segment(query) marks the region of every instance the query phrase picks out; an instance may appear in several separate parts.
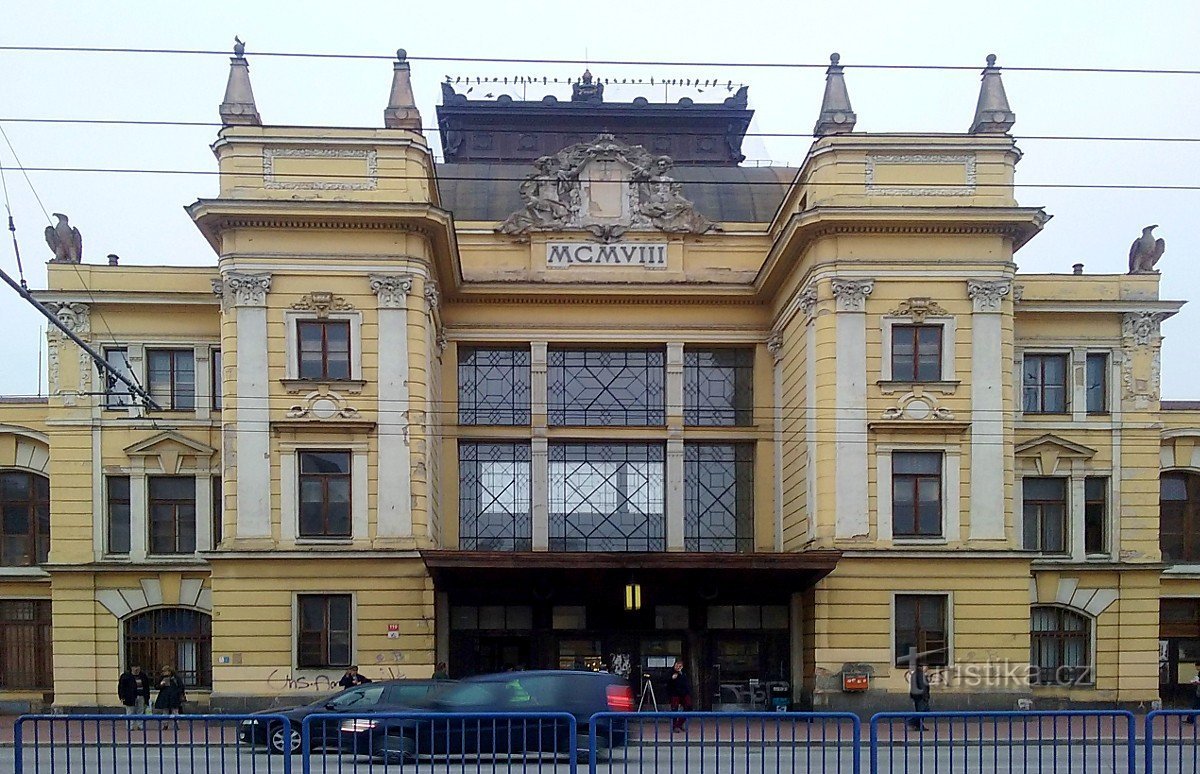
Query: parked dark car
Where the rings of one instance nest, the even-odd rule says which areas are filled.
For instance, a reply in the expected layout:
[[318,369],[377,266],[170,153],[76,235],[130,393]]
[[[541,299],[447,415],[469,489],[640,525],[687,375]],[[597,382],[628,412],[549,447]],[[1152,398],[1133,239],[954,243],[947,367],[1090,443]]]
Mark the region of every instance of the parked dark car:
[[[566,755],[570,750],[570,725],[550,718],[464,718],[454,713],[569,713],[575,717],[578,749],[582,758],[588,751],[588,721],[596,712],[627,712],[633,710],[634,698],[629,683],[616,675],[584,671],[518,671],[470,677],[441,688],[411,709],[431,716],[416,718],[357,718],[342,720],[342,751],[395,762],[431,755],[487,756],[532,753]],[[607,723],[597,729],[601,747],[610,748],[625,744],[623,723],[613,729]]]
[[[344,690],[301,707],[265,710],[254,714],[274,714],[287,716],[291,723],[291,736],[286,739],[282,724],[248,719],[241,723],[241,739],[244,743],[267,746],[273,753],[298,752],[302,745],[301,728],[304,718],[317,713],[351,713],[367,715],[372,713],[402,711],[425,699],[434,688],[446,685],[446,681],[403,679],[374,682]],[[310,748],[337,747],[339,737],[338,721],[318,722],[311,723]]]

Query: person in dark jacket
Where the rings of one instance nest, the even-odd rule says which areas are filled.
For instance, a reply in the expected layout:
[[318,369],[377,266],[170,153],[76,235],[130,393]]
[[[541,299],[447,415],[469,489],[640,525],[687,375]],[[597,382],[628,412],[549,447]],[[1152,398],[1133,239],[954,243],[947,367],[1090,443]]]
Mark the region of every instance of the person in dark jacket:
[[[145,714],[150,702],[151,682],[150,676],[142,671],[140,665],[134,664],[119,677],[117,690],[119,699],[124,707],[127,715],[141,716]],[[130,728],[144,728],[144,722],[140,720],[131,723]]]
[[[1194,666],[1196,670],[1196,675],[1190,682],[1192,690],[1191,709],[1195,712],[1200,713],[1200,663],[1196,663]],[[1188,724],[1195,724],[1196,720],[1196,714],[1182,716],[1182,722]]]
[[919,714],[929,712],[930,686],[929,676],[925,665],[916,663],[917,659],[913,656],[910,662],[912,666],[909,679],[910,697],[914,703],[914,715],[910,717],[907,724],[910,728],[918,730],[927,730]]
[[173,715],[178,716],[181,712],[182,706],[186,699],[184,684],[173,668],[169,666],[164,666],[161,671],[158,686],[158,693],[154,703],[154,708],[158,714]]
[[373,682],[370,679],[359,673],[357,666],[351,665],[346,671],[338,683],[339,688],[346,689]]
[[[671,675],[668,677],[666,694],[668,698],[672,712],[691,711],[692,707],[692,690],[689,678],[684,671],[684,664],[682,659],[676,659]],[[672,722],[672,732],[682,732],[685,728],[686,719],[682,717],[675,717]]]

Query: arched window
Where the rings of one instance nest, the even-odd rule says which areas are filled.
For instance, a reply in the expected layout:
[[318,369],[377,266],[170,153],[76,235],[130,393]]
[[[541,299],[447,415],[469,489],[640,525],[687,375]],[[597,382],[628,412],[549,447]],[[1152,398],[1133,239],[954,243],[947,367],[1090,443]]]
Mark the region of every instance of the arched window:
[[1160,547],[1164,562],[1200,562],[1200,475],[1188,472],[1176,471],[1163,473],[1160,479]]
[[36,473],[17,470],[2,470],[0,474],[0,550],[0,566],[30,566],[47,562],[50,539],[50,506],[49,479]]
[[125,654],[126,666],[137,664],[152,674],[156,674],[164,666],[173,666],[187,687],[211,688],[212,682],[211,641],[211,617],[206,613],[183,608],[161,608],[138,614],[125,621]]
[[1031,653],[1030,658],[1034,683],[1042,685],[1064,685],[1091,684],[1094,679],[1091,666],[1091,623],[1087,617],[1063,608],[1051,606],[1034,606],[1031,610]]

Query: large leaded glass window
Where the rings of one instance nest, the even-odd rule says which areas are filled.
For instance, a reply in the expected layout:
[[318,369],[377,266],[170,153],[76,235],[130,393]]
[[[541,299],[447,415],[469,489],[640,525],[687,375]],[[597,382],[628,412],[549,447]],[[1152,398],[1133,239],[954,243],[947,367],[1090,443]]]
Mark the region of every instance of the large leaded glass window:
[[553,350],[548,353],[548,424],[574,426],[658,426],[665,424],[665,352],[660,350],[635,351],[601,350]]
[[748,444],[716,444],[698,443],[685,445],[684,466],[684,523],[685,550],[692,551],[744,552],[753,550],[753,500],[753,447]]
[[753,413],[753,349],[715,349],[711,350],[686,350],[684,354],[684,412],[685,424],[695,426],[727,426],[751,424]]
[[479,443],[461,442],[459,446],[460,506],[460,547],[465,550],[531,550],[532,544],[530,445],[515,443]]
[[549,540],[551,551],[661,551],[665,549],[664,448],[661,444],[636,444],[564,443],[549,446]]
[[467,425],[529,425],[531,420],[530,353],[528,349],[459,348],[458,371],[459,423]]

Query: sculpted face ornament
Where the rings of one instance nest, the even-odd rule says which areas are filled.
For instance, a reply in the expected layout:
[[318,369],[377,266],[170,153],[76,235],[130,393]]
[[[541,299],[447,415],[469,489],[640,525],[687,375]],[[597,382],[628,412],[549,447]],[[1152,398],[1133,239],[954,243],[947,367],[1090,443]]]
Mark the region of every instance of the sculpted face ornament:
[[[514,236],[524,236],[533,231],[587,231],[602,241],[611,241],[630,231],[703,234],[721,230],[717,225],[696,211],[692,202],[682,196],[682,186],[668,174],[674,161],[666,155],[653,156],[641,146],[625,145],[610,134],[601,134],[593,142],[571,145],[554,156],[543,156],[534,163],[535,171],[521,183],[520,194],[525,206],[508,217],[496,230]],[[592,163],[605,163],[630,171],[618,182],[627,205],[617,217],[600,218],[589,214],[591,191],[585,186],[586,176],[581,177]]]

